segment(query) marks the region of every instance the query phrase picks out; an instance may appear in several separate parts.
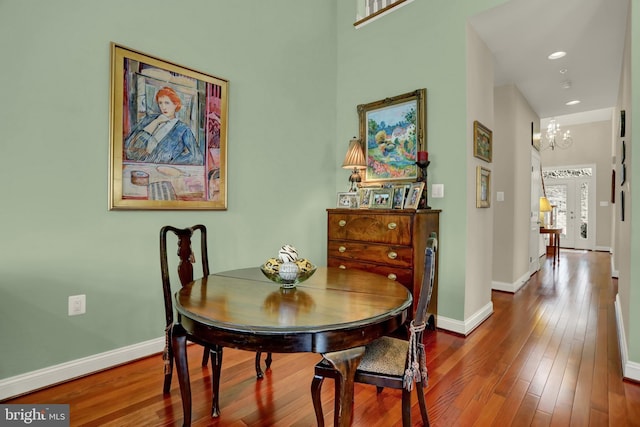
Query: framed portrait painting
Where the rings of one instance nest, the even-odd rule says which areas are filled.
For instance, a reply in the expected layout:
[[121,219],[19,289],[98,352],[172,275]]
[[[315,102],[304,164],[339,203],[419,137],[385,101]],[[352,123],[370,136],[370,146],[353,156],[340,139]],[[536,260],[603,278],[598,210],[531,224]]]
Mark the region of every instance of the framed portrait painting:
[[163,210],[202,209],[227,209],[227,116],[228,82],[224,79],[197,71],[112,43],[111,48],[111,76],[109,209],[159,209]]
[[358,105],[357,109],[359,117],[360,139],[364,144],[364,150],[366,161],[365,182],[415,181],[418,177],[418,172],[416,164],[418,151],[426,151],[426,89],[419,89],[411,92],[366,104]]

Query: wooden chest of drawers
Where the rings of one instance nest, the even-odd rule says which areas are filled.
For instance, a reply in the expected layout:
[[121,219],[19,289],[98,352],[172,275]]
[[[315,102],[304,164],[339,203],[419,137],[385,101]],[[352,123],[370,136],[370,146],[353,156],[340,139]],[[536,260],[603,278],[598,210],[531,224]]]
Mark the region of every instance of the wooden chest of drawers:
[[[333,267],[362,269],[386,276],[403,284],[411,291],[414,298],[414,312],[417,303],[424,267],[424,255],[427,241],[433,231],[439,234],[439,210],[422,210],[328,209],[328,242],[327,265]],[[437,256],[434,287],[428,311],[434,318],[430,326],[435,327],[435,316],[437,312]]]

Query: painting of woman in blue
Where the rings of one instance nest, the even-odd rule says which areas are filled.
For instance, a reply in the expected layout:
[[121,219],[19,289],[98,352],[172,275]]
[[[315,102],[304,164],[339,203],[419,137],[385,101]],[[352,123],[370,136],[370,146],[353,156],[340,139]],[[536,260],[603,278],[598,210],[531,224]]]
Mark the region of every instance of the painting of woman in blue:
[[158,106],[159,113],[148,114],[137,123],[126,138],[124,144],[125,155],[127,160],[160,164],[189,165],[203,165],[203,154],[191,129],[175,115],[180,110],[182,105],[179,95],[171,87],[165,86],[156,93],[155,100]]

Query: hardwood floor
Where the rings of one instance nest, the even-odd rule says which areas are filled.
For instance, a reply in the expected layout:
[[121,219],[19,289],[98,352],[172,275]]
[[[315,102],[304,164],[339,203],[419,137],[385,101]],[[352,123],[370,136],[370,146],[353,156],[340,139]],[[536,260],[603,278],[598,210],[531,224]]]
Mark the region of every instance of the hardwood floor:
[[[613,306],[616,282],[610,278],[610,256],[606,253],[561,250],[560,265],[553,269],[548,259],[543,268],[516,294],[493,292],[494,314],[466,338],[439,331],[428,334],[425,340],[430,378],[426,398],[432,426],[640,426],[640,385],[622,380]],[[193,416],[195,426],[306,426],[316,424],[309,390],[314,366],[320,356],[312,354],[275,354],[272,368],[262,381],[256,381],[252,353],[225,348],[221,389],[221,418],[209,418],[210,392],[209,367],[200,367],[201,347],[191,345],[189,352],[194,403]],[[176,376],[169,396],[162,395],[162,359],[158,355],[8,401],[3,403],[70,403],[72,426],[179,426],[182,421],[181,402]],[[376,396],[375,387],[356,385],[354,426],[400,426],[400,392],[388,389]],[[333,383],[327,379],[323,388],[325,424],[332,425]],[[414,394],[413,421],[419,423],[419,413]]]

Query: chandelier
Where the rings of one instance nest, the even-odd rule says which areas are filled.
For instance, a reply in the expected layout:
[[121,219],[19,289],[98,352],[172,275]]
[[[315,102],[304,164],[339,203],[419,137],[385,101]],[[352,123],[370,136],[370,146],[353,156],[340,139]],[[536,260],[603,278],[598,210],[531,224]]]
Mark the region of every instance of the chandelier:
[[559,123],[555,119],[551,119],[548,125],[546,133],[541,145],[543,150],[548,149],[555,150],[555,148],[566,149],[570,147],[573,143],[573,139],[571,135],[569,130],[565,131],[564,133],[561,131]]

